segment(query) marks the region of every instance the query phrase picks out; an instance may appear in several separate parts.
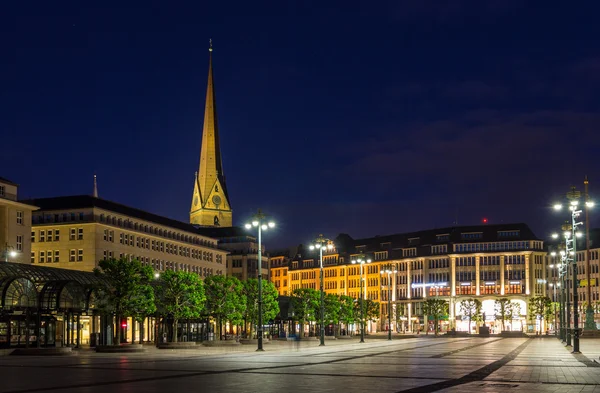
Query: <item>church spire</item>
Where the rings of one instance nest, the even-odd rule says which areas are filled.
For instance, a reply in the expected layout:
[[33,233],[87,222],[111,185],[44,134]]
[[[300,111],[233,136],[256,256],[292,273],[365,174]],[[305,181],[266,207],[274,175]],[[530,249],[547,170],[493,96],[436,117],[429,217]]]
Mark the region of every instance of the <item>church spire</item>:
[[93,179],[94,179],[93,196],[96,198],[98,198],[98,193],[97,178],[96,174],[94,174]]
[[214,85],[212,59],[213,47],[211,38],[209,42],[209,61],[205,108],[199,169],[195,182],[190,219],[190,223],[208,226],[231,226],[231,210],[227,193],[221,155]]

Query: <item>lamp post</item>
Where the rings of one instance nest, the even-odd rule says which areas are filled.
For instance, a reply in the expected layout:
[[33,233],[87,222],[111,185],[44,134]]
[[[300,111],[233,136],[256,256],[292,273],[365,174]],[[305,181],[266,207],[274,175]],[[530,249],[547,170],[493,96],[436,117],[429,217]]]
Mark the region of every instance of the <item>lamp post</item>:
[[392,309],[391,305],[392,291],[391,289],[392,285],[391,283],[392,277],[391,275],[398,272],[392,264],[387,264],[381,272],[382,275],[387,274],[388,296],[388,340],[391,341],[392,339],[391,311]]
[[323,258],[323,251],[327,249],[332,249],[333,245],[330,243],[329,239],[324,238],[321,233],[318,238],[314,241],[314,244],[309,247],[311,250],[318,249],[320,257],[320,308],[321,312],[320,331],[320,346],[325,346],[324,338],[325,334],[324,321],[324,281]]
[[[571,191],[566,195],[569,200],[569,209],[571,212],[571,224],[565,226],[565,244],[566,250],[565,255],[567,264],[567,270],[572,270],[573,309],[573,353],[580,353],[579,348],[579,325],[578,294],[577,287],[578,289],[577,250],[577,238],[581,237],[582,233],[577,231],[577,227],[584,224],[578,221],[579,217],[583,211],[579,209],[579,200],[581,196],[581,192],[572,187]],[[586,207],[590,208],[594,204],[590,201],[586,201]],[[553,207],[557,210],[561,209],[563,205],[557,204]],[[569,260],[571,263],[571,269],[568,268]]]
[[5,260],[6,262],[10,262],[10,258],[15,258],[17,257],[17,253],[18,252],[14,251],[14,247],[9,245],[10,244],[6,243],[4,248]]
[[257,228],[258,232],[258,324],[257,328],[258,340],[258,346],[257,351],[264,351],[263,346],[263,331],[262,308],[262,247],[261,243],[262,231],[275,227],[275,223],[272,221],[267,221],[265,216],[260,209],[252,218],[251,223],[244,224],[246,229]]
[[[557,272],[554,271],[555,267],[558,271],[559,265],[554,263],[557,254],[554,250],[550,254],[551,258],[554,260],[552,264],[548,265],[552,273],[553,283],[549,284],[553,287],[553,293],[552,300],[555,305],[557,302],[557,292],[556,287],[561,284],[557,284]],[[554,328],[555,336],[558,336],[558,331],[557,326],[558,328],[557,314],[554,306]],[[559,300],[559,311],[560,309],[560,302]],[[561,329],[562,327],[562,319],[561,321]]]
[[587,291],[587,301],[585,325],[584,330],[589,331],[594,330],[598,330],[594,318],[594,311],[592,306],[591,287],[590,247],[589,226],[589,209],[594,206],[594,202],[589,200],[588,187],[589,182],[586,175],[584,183],[585,226],[586,251],[585,254],[586,269]]
[[367,258],[365,254],[358,254],[352,259],[351,264],[360,264],[360,296],[361,318],[361,334],[360,343],[364,343],[364,333],[365,327],[364,314],[363,283],[363,265],[366,263],[370,263],[371,259]]

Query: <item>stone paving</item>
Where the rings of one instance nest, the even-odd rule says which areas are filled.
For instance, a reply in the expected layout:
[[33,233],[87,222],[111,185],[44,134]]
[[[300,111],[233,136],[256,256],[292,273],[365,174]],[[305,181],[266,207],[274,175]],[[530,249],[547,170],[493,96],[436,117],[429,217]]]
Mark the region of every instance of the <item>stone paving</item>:
[[594,362],[600,349],[600,340],[581,340],[583,355],[573,355],[555,338],[525,338],[433,337],[429,336],[394,340],[368,339],[363,345],[354,340],[328,340],[325,347],[319,347],[317,342],[275,342],[265,345],[265,352],[254,352],[255,346],[197,348],[190,350],[160,350],[152,348],[145,354],[97,354],[89,350],[81,350],[74,356],[51,357],[26,357],[8,356],[0,357],[0,392],[157,392],[213,391],[218,392],[403,392],[463,392],[467,390],[482,392],[600,392],[600,364]]

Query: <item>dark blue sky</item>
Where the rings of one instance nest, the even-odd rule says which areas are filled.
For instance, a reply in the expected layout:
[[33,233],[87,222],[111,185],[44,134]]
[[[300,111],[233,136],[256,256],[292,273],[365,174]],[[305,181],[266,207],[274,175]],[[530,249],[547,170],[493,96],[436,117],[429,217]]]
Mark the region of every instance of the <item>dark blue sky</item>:
[[539,237],[546,237],[564,217],[558,217],[547,207],[587,174],[590,178],[592,196],[600,189],[600,68],[598,6],[588,2],[570,6],[508,0],[486,1],[418,1],[376,2],[312,2],[300,1],[246,2],[60,2],[34,1],[3,4],[1,29],[3,54],[0,64],[0,124],[4,145],[0,159],[0,175],[21,184],[21,198],[92,193],[92,174],[97,172],[101,197],[187,222],[195,171],[198,167],[208,62],[208,37],[213,37],[216,93],[224,167],[236,224],[241,224],[259,206],[278,221],[278,232],[265,236],[266,245],[285,246],[305,242],[320,233],[330,237],[344,231],[356,238],[452,225],[458,215],[459,224],[474,224],[487,217],[490,223],[523,221],[529,223]]

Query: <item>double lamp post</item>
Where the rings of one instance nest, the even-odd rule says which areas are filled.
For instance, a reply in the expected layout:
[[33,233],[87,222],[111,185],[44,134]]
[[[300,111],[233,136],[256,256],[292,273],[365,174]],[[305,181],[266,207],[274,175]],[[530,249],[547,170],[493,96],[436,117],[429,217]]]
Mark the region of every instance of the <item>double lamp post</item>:
[[324,238],[321,233],[319,236],[309,248],[312,250],[319,249],[320,273],[320,338],[320,347],[325,345],[324,339],[325,335],[324,316],[324,281],[323,258],[323,254],[324,250],[329,250],[333,249],[333,245],[329,239]]
[[245,224],[245,228],[248,229],[257,228],[258,232],[258,324],[257,328],[258,342],[258,346],[257,351],[264,351],[263,346],[263,335],[262,290],[262,247],[261,243],[262,239],[262,231],[275,227],[275,222],[267,220],[267,216],[263,214],[260,208],[257,213],[252,218],[252,222]]
[[[578,221],[582,211],[579,206],[579,200],[582,192],[576,191],[574,187],[567,195],[569,202],[569,209],[571,213],[571,222],[563,226],[565,242],[565,250],[561,252],[564,271],[564,276],[568,277],[569,270],[571,270],[573,299],[573,322],[574,328],[570,330],[570,317],[568,285],[565,285],[567,291],[566,298],[566,344],[571,345],[571,334],[573,339],[573,353],[580,353],[579,336],[580,336],[579,325],[579,309],[577,257],[577,238],[581,237],[582,233],[577,231],[577,227],[584,224]],[[593,202],[585,200],[586,209],[593,206]],[[561,210],[563,206],[559,204],[554,205],[555,210]],[[553,237],[558,239],[558,235],[554,234]],[[589,260],[589,255],[586,255],[586,260]],[[587,284],[589,288],[590,283],[588,279]],[[589,265],[586,270],[589,272]]]

